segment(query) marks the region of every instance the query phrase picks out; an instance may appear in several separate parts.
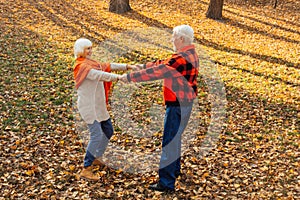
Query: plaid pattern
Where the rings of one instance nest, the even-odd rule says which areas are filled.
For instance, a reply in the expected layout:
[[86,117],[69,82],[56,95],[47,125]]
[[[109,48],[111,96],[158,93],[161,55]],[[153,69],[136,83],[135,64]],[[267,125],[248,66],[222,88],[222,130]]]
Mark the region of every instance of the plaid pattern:
[[128,80],[134,82],[140,82],[151,81],[160,79],[164,79],[164,83],[163,87],[165,104],[168,105],[182,105],[186,103],[190,103],[196,98],[197,94],[197,80],[199,63],[199,59],[195,49],[195,45],[190,45],[185,47],[179,52],[172,55],[169,59],[156,61],[147,63],[145,66],[146,69],[140,70],[142,71],[133,72],[127,75]]

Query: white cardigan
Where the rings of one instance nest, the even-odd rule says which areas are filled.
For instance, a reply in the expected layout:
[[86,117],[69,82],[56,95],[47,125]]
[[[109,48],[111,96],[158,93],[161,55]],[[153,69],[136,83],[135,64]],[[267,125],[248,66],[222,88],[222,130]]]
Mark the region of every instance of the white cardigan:
[[[95,120],[99,122],[109,119],[109,114],[107,110],[105,92],[104,88],[103,81],[116,81],[119,75],[98,70],[91,69],[82,83],[77,90],[78,97],[77,104],[80,114],[84,121],[88,124],[92,124]],[[111,63],[111,70],[113,71],[122,70],[126,70],[126,64],[121,64]]]

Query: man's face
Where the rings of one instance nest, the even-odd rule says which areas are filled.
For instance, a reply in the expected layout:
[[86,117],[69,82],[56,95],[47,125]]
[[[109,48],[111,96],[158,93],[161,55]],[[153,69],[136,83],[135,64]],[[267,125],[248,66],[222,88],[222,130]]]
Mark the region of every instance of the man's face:
[[92,46],[88,47],[87,46],[84,50],[83,55],[83,57],[88,58],[90,58],[92,55]]
[[173,45],[173,49],[175,52],[181,48],[182,48],[183,40],[183,38],[173,33],[172,36],[172,40],[171,40]]

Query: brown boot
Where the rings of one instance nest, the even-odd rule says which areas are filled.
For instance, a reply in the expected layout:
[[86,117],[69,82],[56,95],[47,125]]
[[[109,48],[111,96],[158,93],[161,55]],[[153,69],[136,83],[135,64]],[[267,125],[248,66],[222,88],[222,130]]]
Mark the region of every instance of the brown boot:
[[96,165],[100,167],[101,167],[105,166],[105,164],[101,158],[97,158],[93,161],[92,165]]
[[93,174],[92,168],[93,170],[92,166],[88,166],[90,167],[83,168],[82,172],[81,170],[80,176],[81,178],[93,181],[98,181],[99,179],[99,177]]

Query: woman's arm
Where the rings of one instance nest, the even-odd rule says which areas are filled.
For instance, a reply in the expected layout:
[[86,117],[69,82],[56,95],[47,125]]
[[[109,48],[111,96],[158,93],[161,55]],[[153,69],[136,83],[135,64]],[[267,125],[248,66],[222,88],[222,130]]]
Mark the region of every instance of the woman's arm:
[[128,65],[126,64],[112,63],[110,64],[111,70],[112,71],[124,71],[128,69]]
[[119,80],[117,79],[121,76],[120,75],[106,72],[94,69],[91,69],[87,75],[86,78],[92,80],[104,81],[108,82],[113,81]]
[[136,71],[140,69],[141,68],[137,65],[123,64],[115,63],[111,63],[111,65],[110,66],[112,71],[122,71],[131,70]]

